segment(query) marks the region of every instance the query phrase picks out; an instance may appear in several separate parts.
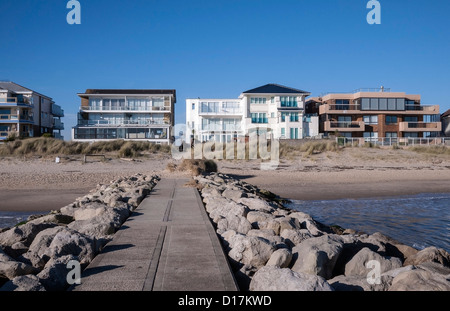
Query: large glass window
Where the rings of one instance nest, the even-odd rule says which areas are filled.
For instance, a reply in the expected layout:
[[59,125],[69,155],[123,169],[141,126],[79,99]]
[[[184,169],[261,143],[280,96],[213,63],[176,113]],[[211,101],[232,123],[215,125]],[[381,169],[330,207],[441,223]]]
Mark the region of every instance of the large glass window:
[[281,103],[281,107],[298,107],[298,104],[297,97],[291,96],[281,96],[280,99]]
[[249,103],[254,104],[266,104],[267,100],[266,98],[255,97],[251,97],[251,102]]
[[397,116],[393,116],[387,115],[385,119],[385,124],[388,125],[392,124],[396,124],[398,123],[398,119]]
[[266,115],[266,113],[251,113],[252,123],[267,124],[268,123],[268,119]]
[[418,117],[416,116],[405,116],[404,119],[405,122],[418,122]]
[[389,111],[403,111],[406,109],[405,104],[405,99],[403,98],[362,98],[361,101],[361,110],[382,111],[388,110]]
[[376,116],[364,116],[363,119],[366,125],[377,125],[378,123],[378,116],[374,115]]

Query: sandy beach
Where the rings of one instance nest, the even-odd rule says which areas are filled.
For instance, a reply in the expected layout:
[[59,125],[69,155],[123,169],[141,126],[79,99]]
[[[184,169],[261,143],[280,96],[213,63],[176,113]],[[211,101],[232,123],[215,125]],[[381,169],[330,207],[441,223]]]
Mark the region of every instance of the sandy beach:
[[[339,152],[327,152],[310,156],[299,156],[281,160],[277,170],[265,171],[260,169],[260,161],[217,160],[219,172],[233,175],[240,179],[271,191],[285,198],[297,200],[327,200],[345,198],[372,198],[390,196],[450,192],[450,161],[449,156],[422,154],[405,150],[361,148],[349,148]],[[167,163],[175,162],[169,155],[155,155],[150,158],[143,158],[132,161],[112,158],[107,161],[98,161],[82,163],[81,158],[62,159],[62,163],[56,164],[53,158],[34,158],[28,159],[6,158],[0,159],[0,211],[36,211],[43,212],[58,209],[73,202],[77,198],[87,193],[99,183],[106,183],[117,177],[141,173],[175,177],[181,174],[177,172],[171,173],[166,170]]]

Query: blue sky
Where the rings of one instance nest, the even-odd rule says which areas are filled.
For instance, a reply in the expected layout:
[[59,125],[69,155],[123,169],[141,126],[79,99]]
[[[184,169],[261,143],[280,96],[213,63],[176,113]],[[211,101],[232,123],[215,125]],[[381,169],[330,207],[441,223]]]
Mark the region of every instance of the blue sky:
[[328,91],[349,91],[362,87],[378,87],[382,85],[393,90],[422,95],[423,105],[439,104],[442,112],[450,108],[450,101],[446,95],[450,85],[450,1],[381,0],[381,25],[369,25],[366,21],[366,0],[183,0],[135,0],[131,1],[81,0],[81,25],[67,25],[67,0],[0,0],[0,80],[10,80],[52,97],[65,111],[66,139],[70,138],[70,129],[75,123],[80,104],[77,94],[89,88],[172,88],[177,90],[176,122],[185,122],[185,98],[237,98],[241,92],[267,83],[277,83],[309,91],[313,96]]

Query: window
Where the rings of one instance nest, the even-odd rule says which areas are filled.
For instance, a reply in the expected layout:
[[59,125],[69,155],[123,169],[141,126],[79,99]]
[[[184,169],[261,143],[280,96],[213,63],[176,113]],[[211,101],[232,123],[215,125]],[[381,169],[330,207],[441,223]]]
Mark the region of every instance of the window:
[[364,116],[363,118],[363,122],[364,121],[366,125],[377,125],[378,123],[378,116]]
[[289,117],[290,114],[287,112],[282,112],[281,115],[281,122],[286,122],[286,117]]
[[375,142],[378,141],[378,132],[364,132],[363,134],[365,141],[371,142]]
[[423,118],[423,122],[428,123],[436,122],[440,122],[440,115],[424,115]]
[[298,122],[299,120],[299,114],[297,113],[291,113],[290,116],[290,121],[293,122]]
[[252,97],[251,100],[251,104],[266,104],[266,98],[260,98]]
[[337,99],[335,103],[335,110],[349,110],[350,108],[350,102],[349,100]]
[[275,98],[273,97],[271,97],[271,103],[273,104],[275,102]]
[[398,133],[396,132],[386,132],[385,134],[386,138],[398,138]]
[[414,116],[405,116],[404,119],[405,122],[418,122],[418,117]]
[[251,113],[252,123],[259,123],[261,124],[268,123],[268,120],[266,116],[266,113]]
[[338,133],[343,137],[348,138],[352,138],[352,133],[350,132],[340,132],[342,133]]
[[195,110],[195,103],[193,103],[192,106],[192,110]]
[[281,103],[281,107],[298,107],[297,97],[291,96],[281,96],[280,99]]
[[286,133],[286,128],[281,128],[281,136],[284,137],[285,137]]
[[387,125],[392,124],[396,124],[398,123],[398,119],[397,116],[386,116],[385,123]]
[[417,132],[405,132],[404,135],[405,138],[418,138],[419,136]]
[[275,113],[273,111],[271,114],[271,118],[275,118]]

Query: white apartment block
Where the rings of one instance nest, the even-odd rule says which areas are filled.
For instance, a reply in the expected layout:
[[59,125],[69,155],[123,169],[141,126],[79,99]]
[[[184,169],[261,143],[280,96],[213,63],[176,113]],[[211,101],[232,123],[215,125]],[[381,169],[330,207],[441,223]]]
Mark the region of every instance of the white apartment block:
[[243,92],[238,99],[186,99],[186,122],[187,128],[195,140],[204,142],[213,140],[219,142],[228,142],[244,138],[252,133],[261,134],[265,133],[273,139],[302,139],[308,137],[314,137],[319,135],[318,116],[305,113],[305,99],[311,93],[275,84],[268,84],[263,86]]

